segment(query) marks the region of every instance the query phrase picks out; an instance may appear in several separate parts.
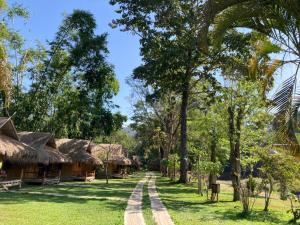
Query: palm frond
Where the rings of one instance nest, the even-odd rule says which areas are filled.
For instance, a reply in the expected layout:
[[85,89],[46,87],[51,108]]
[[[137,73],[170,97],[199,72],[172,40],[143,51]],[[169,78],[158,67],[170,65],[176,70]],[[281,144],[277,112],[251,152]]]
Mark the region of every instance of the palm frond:
[[252,1],[254,2],[243,2],[239,4],[237,4],[224,10],[219,14],[215,17],[214,21],[213,38],[213,42],[215,46],[219,46],[221,43],[223,38],[226,31],[232,28],[246,26],[245,22],[248,22],[249,18],[255,17],[259,16],[262,12],[263,8],[256,6],[258,5],[253,3],[257,1]]
[[292,154],[300,154],[300,149],[299,144],[295,134],[295,123],[298,109],[300,106],[300,95],[295,94],[297,75],[297,73],[286,80],[285,80],[279,89],[274,96],[273,101],[273,105],[270,109],[275,111],[275,116],[278,127],[276,131],[277,140],[280,142],[285,144]]
[[208,38],[209,28],[213,22],[215,16],[222,12],[224,10],[237,4],[241,4],[241,3],[249,1],[250,0],[228,0],[224,1],[216,0],[208,0],[203,4],[202,11],[202,19],[200,23],[199,36],[199,43],[200,47],[202,50],[207,52],[208,48]]
[[274,111],[277,118],[282,122],[286,122],[290,120],[290,116],[292,111],[292,104],[293,96],[295,88],[296,80],[296,74],[295,74],[283,82],[281,86],[275,94],[272,100],[273,104],[273,106],[269,109],[274,110]]
[[267,78],[271,78],[277,69],[282,66],[282,61],[277,59],[273,61],[266,69],[265,73],[267,77]]

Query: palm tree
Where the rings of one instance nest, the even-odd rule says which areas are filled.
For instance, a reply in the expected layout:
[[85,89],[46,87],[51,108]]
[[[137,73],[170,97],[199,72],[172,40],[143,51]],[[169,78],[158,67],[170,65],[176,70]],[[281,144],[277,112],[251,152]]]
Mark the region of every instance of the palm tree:
[[[294,59],[289,61],[282,61],[281,65],[288,63],[295,63],[299,69],[300,63],[300,2],[297,0],[252,0],[245,1],[209,0],[204,3],[203,9],[210,12],[203,12],[203,21],[206,21],[202,27],[203,36],[208,33],[208,28],[213,24],[213,41],[215,45],[219,45],[222,41],[224,34],[229,30],[235,28],[248,28],[259,32],[269,37],[281,46],[284,55],[291,54]],[[300,105],[300,100],[299,96],[295,95],[298,68],[293,75],[283,82],[280,88],[276,93],[273,99],[274,104],[271,108],[275,111],[276,118],[280,128],[278,134],[279,140],[289,144],[291,150],[298,153],[300,152],[298,143],[294,132],[293,121]],[[202,44],[205,50],[206,42],[204,37]]]

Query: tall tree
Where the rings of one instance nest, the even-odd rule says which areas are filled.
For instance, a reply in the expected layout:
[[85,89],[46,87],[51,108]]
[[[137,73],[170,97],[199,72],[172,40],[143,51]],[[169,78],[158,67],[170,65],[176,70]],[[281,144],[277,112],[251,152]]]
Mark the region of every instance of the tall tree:
[[119,7],[118,13],[121,14],[121,18],[114,20],[113,25],[122,27],[124,31],[129,31],[139,35],[140,39],[143,64],[134,71],[134,77],[145,81],[146,85],[151,85],[157,92],[167,92],[172,91],[181,96],[180,123],[180,182],[186,183],[188,181],[187,177],[188,163],[187,134],[187,114],[190,94],[190,90],[193,85],[193,78],[197,78],[202,76],[206,68],[203,67],[205,58],[201,53],[198,39],[201,20],[200,9],[202,4],[200,0],[183,1],[185,0],[169,1],[151,1],[145,2],[141,1],[119,0],[111,0],[110,3]]
[[246,35],[234,32],[227,41],[228,46],[227,51],[223,54],[224,58],[223,59],[225,64],[221,64],[222,71],[223,75],[229,82],[226,92],[228,119],[228,124],[229,128],[228,133],[230,144],[230,157],[232,182],[234,190],[233,200],[236,201],[240,200],[241,170],[241,138],[243,125],[245,122],[245,118],[251,111],[257,108],[256,104],[261,104],[260,108],[266,105],[266,92],[270,90],[273,85],[273,76],[280,63],[276,59],[274,62],[269,59],[269,54],[273,52],[278,52],[278,46],[274,45],[267,39],[255,33],[251,35]]
[[[144,107],[144,111],[148,112],[142,116],[154,117],[157,121],[157,128],[154,130],[159,131],[160,135],[156,134],[161,137],[157,139],[160,143],[158,148],[162,149],[161,150],[161,171],[165,177],[168,173],[167,168],[167,163],[169,155],[175,148],[177,146],[179,133],[180,123],[179,115],[180,107],[180,97],[173,92],[165,93],[157,93],[150,87],[144,87],[143,81],[139,80],[129,79],[128,83],[132,88],[132,98],[133,104],[139,102],[139,107]],[[137,117],[132,118],[137,120]]]
[[110,99],[118,92],[119,85],[115,77],[113,66],[107,62],[106,57],[109,52],[107,48],[107,34],[103,34],[99,35],[95,34],[96,24],[94,17],[88,12],[79,10],[75,10],[73,13],[65,18],[56,35],[54,41],[50,42],[50,49],[44,54],[40,54],[37,60],[43,63],[33,64],[31,71],[31,79],[32,83],[29,91],[25,93],[23,108],[26,109],[19,117],[21,129],[36,130],[46,131],[55,133],[58,137],[83,138],[92,138],[104,133],[109,133],[112,129],[115,117],[110,109],[114,107]]
[[[13,86],[14,76],[16,72],[22,70],[22,66],[26,61],[26,56],[22,50],[23,44],[21,35],[12,27],[12,22],[15,17],[28,18],[28,12],[23,8],[20,5],[8,6],[5,0],[0,0],[0,17],[1,21],[0,30],[0,78],[1,104],[4,110],[3,113],[4,115],[8,116],[8,108],[13,96]],[[19,60],[16,55],[22,56]],[[20,54],[16,53],[19,52]]]

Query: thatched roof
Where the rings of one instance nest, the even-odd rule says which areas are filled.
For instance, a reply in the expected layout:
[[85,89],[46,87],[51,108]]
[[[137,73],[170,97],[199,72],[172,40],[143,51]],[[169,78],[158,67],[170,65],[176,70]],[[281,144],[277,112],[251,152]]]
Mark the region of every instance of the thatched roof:
[[14,125],[12,120],[11,117],[0,117],[0,134],[2,134],[12,138],[16,140],[19,140],[19,138],[17,134],[17,132]]
[[13,158],[11,157],[18,158],[22,158],[28,160],[34,160],[36,159],[38,154],[37,150],[34,149],[26,144],[7,136],[2,134],[0,134],[0,154],[4,156],[4,158]]
[[59,150],[60,151],[65,154],[70,158],[72,162],[79,162],[84,163],[98,165],[103,163],[96,157],[90,154],[90,141],[86,140],[72,139],[56,139],[56,143]]
[[59,151],[56,146],[55,140],[52,134],[48,133],[38,132],[19,132],[18,134],[20,138],[20,140],[38,151],[38,155],[36,163],[41,163],[45,164],[54,163],[63,163],[70,162],[70,160],[67,156],[60,152]]
[[108,153],[109,151],[109,163],[115,164],[118,165],[131,165],[131,161],[127,156],[127,151],[124,149],[123,149],[122,145],[114,144],[91,144],[91,152],[95,157],[99,157],[100,155],[104,155]]
[[36,149],[41,150],[43,150],[46,145],[47,145],[55,149],[57,147],[55,141],[54,137],[51,133],[41,132],[30,132],[22,131],[24,132],[19,132],[18,135],[21,141]]
[[5,159],[13,157],[18,158],[20,158],[28,160],[33,160],[37,158],[37,151],[31,147],[24,143],[20,142],[16,130],[12,121],[11,118],[5,117],[0,117],[0,154],[4,156]]

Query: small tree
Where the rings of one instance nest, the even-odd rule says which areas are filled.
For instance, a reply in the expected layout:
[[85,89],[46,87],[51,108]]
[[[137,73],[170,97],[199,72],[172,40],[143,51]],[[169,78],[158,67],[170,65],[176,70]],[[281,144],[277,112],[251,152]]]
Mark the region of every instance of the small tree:
[[278,149],[277,151],[273,150],[273,152],[267,151],[260,153],[261,156],[262,166],[260,169],[260,174],[263,180],[262,186],[265,193],[265,204],[264,211],[268,211],[269,208],[271,195],[274,189],[274,184],[276,183],[280,184],[281,180],[285,180],[287,189],[292,186],[294,181],[296,180],[299,173],[299,163],[295,162],[295,158],[292,156],[286,154]]
[[111,143],[110,141],[108,149],[104,149],[106,150],[100,152],[98,156],[98,157],[104,164],[104,169],[106,181],[106,184],[108,184],[109,180],[108,169],[108,165],[111,158],[111,154],[112,150],[111,147]]
[[176,172],[178,171],[179,167],[179,157],[176,153],[174,154],[170,154],[169,156],[168,165],[168,169],[171,176],[170,175],[171,179],[171,180],[175,181],[176,179]]
[[291,212],[293,215],[293,219],[289,222],[296,223],[298,222],[296,221],[300,219],[300,210],[299,206],[298,207],[294,204],[298,204],[298,206],[300,204],[296,202],[299,202],[296,196],[292,194],[291,193],[288,197],[289,201],[290,199],[290,203],[291,209],[287,212]]
[[[192,153],[195,155],[196,161],[194,161],[193,166],[193,170],[196,174],[197,179],[198,183],[198,192],[202,197],[203,195],[203,181],[205,177],[209,177],[209,175],[214,174],[212,175],[217,176],[221,170],[221,166],[220,162],[212,162],[210,159],[209,154],[201,149],[194,146],[190,147]],[[211,199],[212,200],[214,200],[214,195],[212,192]],[[206,182],[207,186],[207,191],[208,189],[208,182]]]
[[104,162],[104,168],[106,180],[106,184],[108,184],[108,178],[109,180],[108,171],[108,164],[111,156],[112,150],[112,142],[118,142],[118,140],[115,140],[112,135],[115,132],[121,129],[123,124],[127,119],[126,117],[118,113],[116,113],[113,118],[113,119],[110,124],[112,125],[105,127],[104,132],[104,136],[98,136],[98,139],[97,137],[96,142],[104,143],[108,143],[109,145],[108,149],[104,149],[106,150],[100,152],[98,156],[99,159]]

